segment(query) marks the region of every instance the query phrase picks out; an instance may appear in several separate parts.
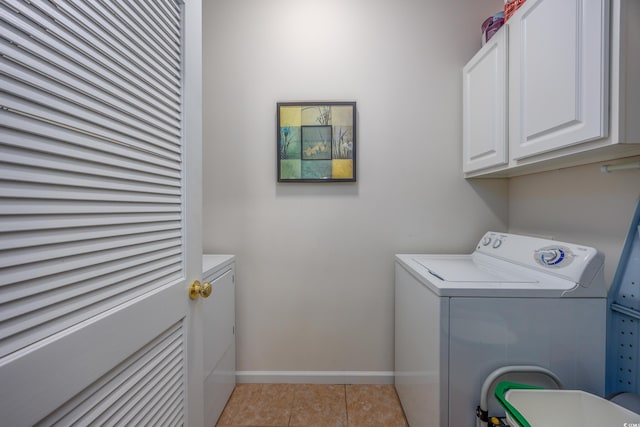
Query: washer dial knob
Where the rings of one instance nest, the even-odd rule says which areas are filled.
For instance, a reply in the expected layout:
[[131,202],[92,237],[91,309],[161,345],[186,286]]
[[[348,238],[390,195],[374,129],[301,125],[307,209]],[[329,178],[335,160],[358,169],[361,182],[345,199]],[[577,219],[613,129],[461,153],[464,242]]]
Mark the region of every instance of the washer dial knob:
[[559,246],[550,246],[542,248],[535,251],[534,256],[537,263],[546,267],[559,267],[567,265],[572,261],[574,256],[570,249]]
[[486,236],[482,239],[482,243],[484,246],[488,246],[491,242],[492,241],[491,237],[487,236]]

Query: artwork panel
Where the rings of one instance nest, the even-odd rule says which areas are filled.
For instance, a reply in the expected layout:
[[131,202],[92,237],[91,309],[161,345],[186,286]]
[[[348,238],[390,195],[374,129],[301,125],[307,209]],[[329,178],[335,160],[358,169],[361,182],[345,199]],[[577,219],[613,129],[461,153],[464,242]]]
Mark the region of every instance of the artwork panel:
[[301,160],[298,159],[294,160],[280,160],[280,179],[286,180],[287,179],[301,179],[302,175],[302,169]]
[[301,122],[302,126],[327,125],[331,125],[331,107],[327,105],[322,105],[307,105],[302,107]]
[[301,159],[301,127],[289,126],[291,127],[284,127],[280,128],[280,159]]
[[335,105],[331,107],[331,124],[334,126],[353,126],[353,117],[354,107],[350,105],[344,105],[346,106],[339,105]]
[[302,160],[317,160],[322,159],[331,160],[331,147],[332,131],[331,126],[304,126],[301,128],[302,144]]
[[324,180],[332,178],[332,160],[302,160],[302,179],[313,179]]
[[333,125],[333,134],[332,138],[333,142],[332,147],[332,159],[353,159],[353,126],[343,126]]
[[280,127],[297,127],[301,126],[302,122],[302,106],[280,106],[280,124],[279,122]]
[[335,159],[332,162],[332,179],[353,179],[354,177],[353,164],[353,160]]

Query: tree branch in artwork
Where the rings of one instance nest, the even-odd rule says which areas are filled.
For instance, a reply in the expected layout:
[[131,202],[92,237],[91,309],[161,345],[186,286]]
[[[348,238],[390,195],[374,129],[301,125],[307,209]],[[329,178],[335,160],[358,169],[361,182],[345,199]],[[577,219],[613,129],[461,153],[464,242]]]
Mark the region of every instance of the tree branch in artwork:
[[319,111],[319,115],[316,119],[320,125],[329,125],[329,123],[331,119],[331,111],[330,107],[326,106],[322,107],[318,106],[320,107],[317,107]]

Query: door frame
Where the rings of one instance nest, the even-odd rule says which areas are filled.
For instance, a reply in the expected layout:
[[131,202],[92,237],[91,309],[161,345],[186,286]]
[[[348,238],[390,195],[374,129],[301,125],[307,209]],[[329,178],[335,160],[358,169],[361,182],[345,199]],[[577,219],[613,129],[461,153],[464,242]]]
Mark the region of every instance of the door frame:
[[[183,221],[185,241],[183,254],[187,288],[194,280],[201,280],[202,269],[202,117],[203,96],[202,91],[202,0],[186,0],[184,14],[184,49],[183,53],[184,73],[183,106],[183,128],[184,135],[183,162],[184,198]],[[190,303],[192,309],[188,310],[186,352],[187,356],[186,375],[187,383],[186,389],[187,415],[186,426],[204,426],[203,331],[200,313],[202,303],[200,298]],[[188,289],[184,288],[184,298],[188,298]]]

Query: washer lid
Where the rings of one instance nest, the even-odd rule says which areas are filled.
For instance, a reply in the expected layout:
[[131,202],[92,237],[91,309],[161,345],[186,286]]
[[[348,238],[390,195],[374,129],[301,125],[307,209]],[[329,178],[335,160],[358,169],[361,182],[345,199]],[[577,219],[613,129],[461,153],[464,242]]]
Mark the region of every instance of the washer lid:
[[433,255],[411,254],[396,254],[396,261],[420,282],[438,296],[451,297],[522,297],[553,298],[566,296],[577,297],[580,292],[576,292],[577,284],[555,276],[547,274],[496,258],[491,257],[481,254],[475,253],[471,255]]
[[479,268],[472,258],[442,259],[428,258],[430,259],[415,257],[414,261],[426,268],[430,274],[446,282],[465,282],[488,283],[538,283],[538,281],[520,276],[513,276],[500,272],[492,272]]

